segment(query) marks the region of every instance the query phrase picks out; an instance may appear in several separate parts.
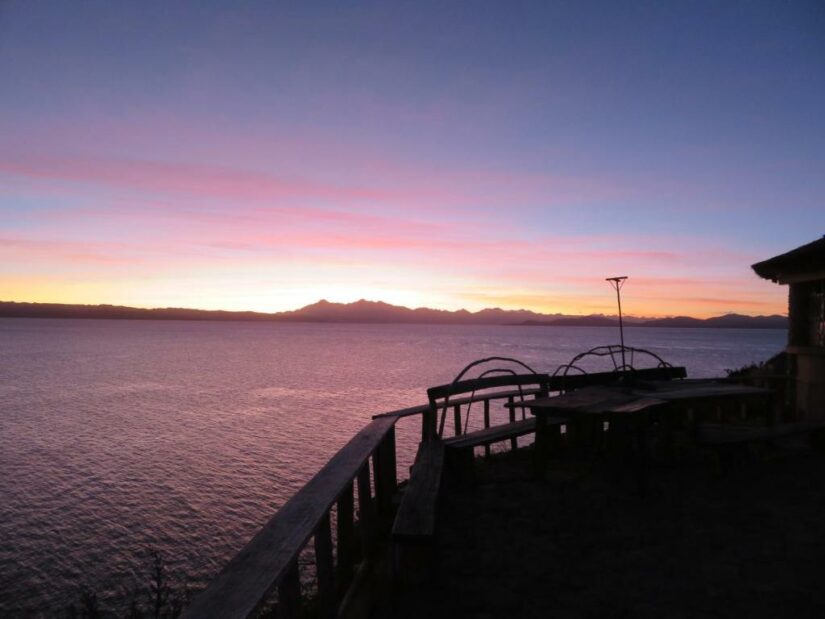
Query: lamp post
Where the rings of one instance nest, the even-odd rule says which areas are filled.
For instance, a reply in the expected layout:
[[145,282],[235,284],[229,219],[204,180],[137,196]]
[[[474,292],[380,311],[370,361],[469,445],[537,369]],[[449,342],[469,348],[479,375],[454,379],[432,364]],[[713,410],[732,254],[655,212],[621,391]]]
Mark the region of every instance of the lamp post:
[[618,310],[620,334],[621,351],[622,359],[622,372],[626,371],[625,350],[624,345],[622,313],[620,291],[625,282],[629,278],[626,276],[620,276],[616,277],[606,278],[606,279],[616,291],[617,297]]

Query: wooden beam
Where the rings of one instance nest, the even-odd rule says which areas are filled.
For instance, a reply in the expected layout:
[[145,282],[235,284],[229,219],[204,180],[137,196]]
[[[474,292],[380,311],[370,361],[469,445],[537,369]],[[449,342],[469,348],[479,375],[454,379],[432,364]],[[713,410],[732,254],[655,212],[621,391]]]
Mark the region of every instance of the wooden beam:
[[354,555],[355,548],[353,484],[349,483],[337,502],[337,574],[336,581],[338,589],[338,599],[342,599],[353,577],[355,560]]
[[392,529],[393,542],[409,541],[416,543],[430,541],[435,531],[436,508],[441,482],[444,460],[444,442],[438,440],[420,444],[413,470]]
[[331,530],[329,513],[320,522],[315,533],[315,546],[316,568],[318,583],[318,591],[320,610],[320,616],[326,618],[334,618],[337,614],[337,602],[336,598]]

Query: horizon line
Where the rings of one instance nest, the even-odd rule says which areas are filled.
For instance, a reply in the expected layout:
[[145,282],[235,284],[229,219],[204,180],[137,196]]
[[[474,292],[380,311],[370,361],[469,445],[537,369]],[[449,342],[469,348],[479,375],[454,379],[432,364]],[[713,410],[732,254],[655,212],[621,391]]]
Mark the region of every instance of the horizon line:
[[[256,314],[264,316],[276,316],[293,313],[321,303],[342,306],[349,306],[361,303],[381,304],[391,307],[410,311],[425,310],[455,314],[462,313],[477,315],[486,311],[521,312],[548,317],[571,318],[601,317],[618,319],[618,314],[591,313],[565,314],[560,312],[546,313],[523,308],[509,309],[498,307],[486,307],[475,311],[462,308],[454,310],[424,306],[412,307],[389,303],[385,301],[362,298],[355,301],[332,301],[322,298],[314,302],[291,309],[272,312],[249,309],[212,309],[191,307],[122,305],[111,303],[74,303],[43,301],[30,301],[0,300],[0,304],[53,305],[73,307],[101,308],[106,307],[148,311],[179,310],[197,312],[218,312],[230,314]],[[624,319],[645,320],[653,320],[667,318],[692,318],[698,320],[703,320],[731,315],[750,317],[752,318],[778,316],[788,318],[788,313],[758,314],[746,314],[733,311],[728,311],[705,318],[699,318],[685,314],[669,314],[642,316],[625,314]]]

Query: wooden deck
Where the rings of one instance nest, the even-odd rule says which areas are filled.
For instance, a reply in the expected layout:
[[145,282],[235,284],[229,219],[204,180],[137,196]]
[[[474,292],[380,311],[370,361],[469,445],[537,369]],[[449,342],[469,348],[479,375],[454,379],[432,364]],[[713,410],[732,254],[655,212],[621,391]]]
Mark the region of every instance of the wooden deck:
[[634,494],[632,479],[605,465],[575,459],[557,462],[546,482],[533,481],[526,452],[522,457],[498,456],[495,464],[480,464],[476,486],[454,488],[443,497],[433,579],[425,586],[408,591],[376,615],[383,618],[454,617],[554,617],[577,618],[614,617],[652,618],[665,617],[825,617],[825,590],[821,585],[822,542],[825,538],[825,483],[825,458],[808,449],[804,441],[785,440],[724,479],[714,477],[709,462],[701,457],[677,467],[651,470],[651,494],[642,501]]
[[[559,514],[543,516],[527,497],[514,492],[518,489],[561,507],[569,502],[571,490],[602,481],[590,471],[557,471],[544,482],[536,481],[535,475],[516,471],[526,461],[543,462],[531,456],[535,449],[516,450],[515,437],[534,432],[537,425],[532,419],[515,420],[514,398],[528,395],[536,375],[516,383],[520,389],[460,395],[437,408],[431,393],[430,403],[377,415],[316,476],[278,511],[257,535],[221,571],[205,592],[197,595],[182,617],[255,617],[263,609],[275,609],[278,617],[319,616],[364,616],[390,602],[370,598],[375,592],[395,593],[396,604],[411,592],[397,577],[390,587],[392,559],[400,544],[425,542],[432,550],[416,573],[425,574],[432,584],[421,603],[436,599],[449,557],[459,556],[450,545],[475,528],[451,529],[450,520],[465,512],[455,501],[476,501],[474,492],[482,492],[482,501],[471,508],[480,516],[488,512],[484,475],[481,485],[456,483],[462,478],[451,471],[446,453],[469,453],[471,470],[483,460],[472,461],[473,448],[501,440],[512,440],[510,461],[498,456],[488,460],[496,467],[479,466],[506,472],[515,465],[516,475],[495,488],[494,513],[507,514],[490,536],[499,552],[507,552],[508,542],[500,536],[511,534],[532,549],[520,557],[527,571],[557,564],[548,536],[559,535],[563,527],[544,530]],[[395,427],[399,420],[421,416],[422,442],[412,476],[399,503],[395,437]],[[471,407],[475,402],[483,402],[485,429],[468,434],[459,422],[462,406]],[[621,491],[621,500],[614,496],[622,486],[614,477],[624,469],[613,464],[606,468],[613,477],[608,494],[625,506],[632,502],[637,513],[643,503],[634,491]],[[489,428],[489,403],[497,399],[507,399],[510,405],[510,424]],[[312,577],[309,601],[303,593],[298,558],[311,541]],[[440,411],[442,429],[449,409],[454,409],[455,433],[452,438],[436,433],[435,412]],[[552,460],[554,466],[560,462],[575,463],[576,434],[557,443],[566,457]],[[512,376],[464,384],[473,391],[477,385],[506,387]],[[625,399],[609,409],[610,414],[628,413],[620,407],[639,405]],[[671,391],[678,399],[680,387],[667,385],[656,397]],[[583,502],[577,509],[589,510],[587,492],[575,500]],[[572,401],[585,396],[572,393],[561,398]],[[534,393],[541,396],[548,391],[543,383]],[[428,614],[441,616],[437,608],[422,609]],[[454,384],[443,388],[445,397],[452,393]],[[545,600],[539,605],[544,613],[549,607]],[[576,479],[591,479],[580,487]],[[663,368],[678,375],[680,368]],[[581,516],[567,513],[572,522]],[[581,387],[589,387],[593,374]]]

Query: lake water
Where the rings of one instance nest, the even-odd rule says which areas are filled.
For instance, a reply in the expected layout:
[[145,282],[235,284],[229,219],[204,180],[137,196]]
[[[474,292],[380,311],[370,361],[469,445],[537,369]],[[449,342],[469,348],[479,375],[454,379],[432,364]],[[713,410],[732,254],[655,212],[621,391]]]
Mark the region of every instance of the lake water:
[[[145,577],[148,547],[161,551],[174,578],[201,587],[374,413],[423,403],[425,386],[447,382],[470,360],[493,355],[517,357],[540,371],[551,371],[580,351],[618,340],[615,328],[296,324],[208,322],[0,319],[0,616],[52,615],[78,599],[79,586],[89,584],[108,604],[124,600]],[[786,331],[628,328],[625,333],[627,345],[650,349],[674,365],[685,365],[691,378],[724,375],[723,370],[766,359],[785,347]],[[408,455],[420,429],[418,422],[398,426],[399,451]]]

